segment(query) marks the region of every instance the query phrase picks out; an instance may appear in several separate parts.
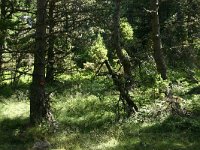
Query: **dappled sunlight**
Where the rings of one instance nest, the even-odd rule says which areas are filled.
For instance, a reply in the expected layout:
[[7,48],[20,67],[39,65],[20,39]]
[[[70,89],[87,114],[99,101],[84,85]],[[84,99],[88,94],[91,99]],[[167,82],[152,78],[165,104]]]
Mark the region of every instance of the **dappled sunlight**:
[[28,118],[21,119],[19,118],[14,118],[10,119],[6,118],[8,119],[1,119],[0,122],[0,149],[4,150],[11,149],[27,149],[28,146],[33,139],[32,138],[34,137],[29,136],[25,136],[25,131],[23,129],[24,126],[28,124]]
[[[195,150],[200,146],[199,143],[200,139],[198,135],[199,127],[198,118],[188,117],[172,116],[169,114],[162,116],[162,119],[158,119],[153,118],[149,121],[148,117],[149,117],[156,113],[156,104],[149,104],[142,110],[142,114],[138,113],[139,116],[133,116],[128,119],[122,120],[122,122],[114,122],[115,116],[113,106],[115,102],[111,97],[106,97],[101,101],[95,95],[87,96],[77,95],[66,100],[65,96],[58,98],[62,99],[53,104],[57,111],[55,115],[59,123],[58,130],[54,133],[48,133],[48,127],[44,125],[45,126],[27,129],[22,128],[28,121],[29,107],[29,103],[24,101],[20,102],[11,101],[5,103],[1,103],[0,108],[1,108],[0,113],[1,118],[0,127],[0,141],[4,143],[4,147],[0,146],[1,149],[20,147],[31,147],[36,139],[45,138],[51,143],[52,149],[79,150],[79,149],[86,150],[136,150],[153,149],[164,150],[173,149],[171,150],[180,149],[185,150],[190,149]],[[10,145],[10,143],[15,143],[19,143],[16,145]],[[136,119],[143,119],[142,122]],[[23,146],[26,141],[27,144]],[[148,109],[148,111],[144,110]]]
[[19,102],[11,102],[1,103],[0,117],[12,119],[20,117],[20,118],[24,118],[28,117],[29,113],[29,102],[21,101]]
[[200,0],[97,0],[0,0],[0,150],[107,150],[200,150],[200,14]]
[[119,143],[116,139],[112,138],[104,142],[98,144],[91,147],[92,150],[99,150],[112,149],[110,148],[114,149]]
[[24,101],[19,102],[17,101],[8,101],[4,103],[0,103],[0,109],[1,107],[0,114],[0,149],[4,150],[9,149],[27,149],[27,147],[30,141],[29,141],[32,137],[26,136],[28,137],[24,137],[24,132],[26,132],[22,129],[27,125],[29,121],[28,117],[29,113],[29,103]]
[[115,117],[115,113],[113,112],[112,111],[113,107],[112,103],[109,98],[101,101],[96,96],[92,95],[88,96],[79,96],[71,99],[67,99],[65,102],[61,101],[56,103],[55,105],[58,109],[60,106],[60,109],[56,111],[57,115],[56,116],[58,120],[67,126],[73,127],[74,128],[78,128],[84,131],[82,132],[86,132],[85,131],[97,128],[101,128],[102,126],[106,126],[114,121]]

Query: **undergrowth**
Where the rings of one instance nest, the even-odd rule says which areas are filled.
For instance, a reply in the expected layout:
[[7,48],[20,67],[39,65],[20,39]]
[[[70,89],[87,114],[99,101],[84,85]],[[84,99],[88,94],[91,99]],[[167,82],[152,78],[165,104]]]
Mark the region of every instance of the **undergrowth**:
[[[185,150],[190,149],[195,150],[199,149],[200,133],[200,96],[197,94],[187,94],[191,89],[199,85],[192,85],[181,79],[172,84],[172,89],[173,95],[180,100],[180,109],[188,112],[184,114],[176,114],[172,113],[170,106],[165,95],[165,91],[169,86],[170,81],[164,81],[158,80],[154,86],[147,88],[137,87],[132,91],[131,95],[139,107],[139,112],[129,118],[125,118],[122,114],[120,120],[116,120],[116,106],[118,99],[118,92],[114,90],[110,82],[105,82],[105,77],[91,82],[90,77],[81,78],[75,77],[73,79],[57,83],[52,87],[48,87],[49,92],[53,91],[50,96],[52,101],[52,111],[57,121],[57,128],[52,128],[45,122],[35,127],[29,126],[29,111],[28,92],[23,88],[13,91],[4,85],[5,88],[0,97],[0,150],[9,150],[13,149],[18,150],[27,149],[31,149],[36,141],[47,140],[51,145],[51,149],[82,150],[143,150],[175,150],[180,149]],[[8,89],[9,95],[5,94]],[[57,88],[58,90],[53,90]]]

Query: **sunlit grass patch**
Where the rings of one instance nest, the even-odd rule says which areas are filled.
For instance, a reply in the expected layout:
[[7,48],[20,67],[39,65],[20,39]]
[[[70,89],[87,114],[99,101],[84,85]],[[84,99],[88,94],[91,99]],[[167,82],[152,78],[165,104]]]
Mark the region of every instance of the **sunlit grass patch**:
[[23,101],[5,101],[4,103],[0,103],[0,119],[2,119],[9,118],[7,119],[22,118],[20,119],[27,118],[29,115],[29,102]]
[[112,138],[110,139],[109,139],[106,141],[93,146],[93,147],[90,148],[93,150],[98,150],[109,149],[113,148],[112,149],[116,147],[119,143],[116,139]]
[[87,96],[79,95],[79,96],[68,98],[70,97],[65,97],[54,105],[56,109],[56,115],[58,120],[64,124],[67,125],[74,127],[78,127],[86,131],[87,130],[93,128],[98,128],[105,125],[110,124],[114,121],[115,117],[115,107],[114,109],[115,104],[115,100],[109,97],[106,98],[102,100],[99,100],[99,98],[93,95]]
[[[91,82],[89,77],[83,77],[79,79],[79,76],[74,76],[72,81],[69,77],[69,81],[60,85],[64,87],[58,91],[53,92],[51,96],[51,102],[52,110],[56,120],[58,121],[58,127],[55,131],[50,129],[49,125],[45,123],[35,127],[31,127],[27,125],[29,122],[29,102],[24,100],[28,99],[27,95],[25,86],[11,94],[9,97],[2,97],[0,101],[0,149],[4,150],[15,149],[30,149],[37,140],[47,140],[51,145],[51,149],[59,150],[145,150],[149,150],[153,149],[158,150],[175,150],[180,149],[185,150],[190,149],[194,149],[200,146],[199,143],[200,119],[198,115],[199,110],[199,95],[183,95],[188,89],[184,88],[185,83],[177,86],[173,93],[183,97],[181,100],[186,108],[191,112],[191,116],[173,116],[170,112],[165,112],[167,105],[165,97],[159,91],[158,87],[148,88],[135,88],[131,94],[134,100],[139,106],[139,112],[134,115],[129,119],[121,117],[119,122],[116,121],[116,105],[118,101],[118,96],[115,90],[112,91],[100,92],[108,88],[109,83],[105,83],[103,78],[95,82]],[[184,92],[176,93],[176,91],[182,90]],[[54,89],[56,87],[51,87],[48,90]],[[67,86],[71,83],[70,87]],[[9,90],[9,88],[4,91]]]
[[106,130],[93,129],[88,132],[84,133],[80,131],[78,130],[80,129],[70,129],[66,127],[59,132],[58,132],[50,137],[48,141],[52,142],[52,148],[56,148],[60,149],[63,148],[67,150],[71,150],[69,149],[76,150],[80,149],[83,150],[94,150],[98,148],[103,150],[108,148],[112,148],[116,146],[118,143],[118,137],[115,132],[116,132],[113,128],[109,128]]
[[31,137],[25,135],[27,134],[23,133],[25,132],[22,127],[29,123],[29,118],[28,120],[29,112],[29,103],[25,101],[17,101],[10,99],[6,101],[0,103],[0,148],[2,150],[16,149],[17,150],[23,149],[27,149],[27,146],[30,142]]

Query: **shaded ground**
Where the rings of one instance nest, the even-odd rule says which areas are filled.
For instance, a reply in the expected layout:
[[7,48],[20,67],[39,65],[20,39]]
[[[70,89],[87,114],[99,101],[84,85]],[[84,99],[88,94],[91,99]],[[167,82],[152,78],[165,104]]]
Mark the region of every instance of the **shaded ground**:
[[26,123],[27,125],[28,120],[26,119],[15,118],[13,119],[4,119],[0,121],[0,149],[3,150],[23,150],[28,149],[29,146],[28,145],[32,139],[32,137],[26,137],[23,130],[23,127]]
[[0,103],[1,110],[0,113],[0,150],[22,150],[30,149],[36,140],[46,139],[51,143],[52,149],[81,150],[79,149],[88,150],[155,150],[198,150],[200,146],[200,117],[196,112],[192,115],[186,117],[174,116],[169,116],[160,122],[159,121],[151,122],[135,123],[135,118],[131,118],[120,123],[114,123],[115,116],[113,112],[112,99],[107,98],[103,101],[99,101],[97,97],[93,96],[83,97],[78,96],[64,102],[55,104],[55,108],[59,110],[56,116],[60,124],[59,128],[55,133],[49,132],[47,126],[43,125],[37,128],[27,128],[28,118],[27,120],[29,106],[27,102],[18,102]]
[[[49,141],[51,144],[51,149],[80,150],[199,150],[200,144],[200,97],[198,94],[194,95],[185,95],[188,89],[181,85],[176,87],[177,93],[180,92],[180,95],[184,95],[181,101],[186,104],[190,114],[186,116],[170,115],[170,113],[164,113],[163,108],[167,107],[160,96],[155,96],[154,89],[148,89],[143,91],[140,89],[134,93],[134,99],[138,104],[142,104],[140,107],[140,112],[134,117],[116,122],[116,109],[115,107],[119,97],[113,89],[108,90],[104,87],[110,87],[110,83],[104,82],[104,79],[93,83],[88,79],[80,80],[79,78],[75,78],[73,82],[59,83],[57,92],[52,93],[51,98],[53,102],[52,107],[59,126],[57,130],[52,129],[48,127],[48,124],[42,124],[34,128],[28,127],[29,104],[25,87],[15,95],[9,88],[5,86],[3,92],[0,91],[0,105],[0,150],[26,150],[31,149],[36,141],[45,140]],[[49,87],[48,91],[55,90],[50,88]],[[160,116],[156,117],[159,111]]]

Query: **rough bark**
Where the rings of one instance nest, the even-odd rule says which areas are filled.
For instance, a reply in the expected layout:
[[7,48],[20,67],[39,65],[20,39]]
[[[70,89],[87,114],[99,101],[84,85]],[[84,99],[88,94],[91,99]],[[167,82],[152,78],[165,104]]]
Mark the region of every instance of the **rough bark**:
[[193,34],[192,23],[192,13],[190,9],[192,8],[190,8],[193,2],[193,0],[187,0],[187,39],[190,45],[191,44],[193,43],[192,32]]
[[113,19],[113,36],[114,44],[113,46],[116,52],[117,56],[118,57],[123,68],[123,72],[122,74],[118,74],[114,73],[111,67],[108,62],[109,61],[105,61],[107,67],[109,72],[112,76],[113,81],[115,85],[120,93],[120,101],[121,99],[123,103],[126,111],[128,115],[129,116],[136,111],[138,111],[138,107],[136,105],[132,100],[129,94],[129,90],[132,85],[132,84],[131,64],[129,58],[124,55],[121,46],[120,27],[120,20],[121,0],[115,0],[115,9]]
[[34,68],[32,80],[32,83],[30,91],[30,120],[31,124],[34,124],[39,123],[46,119],[48,119],[49,109],[49,102],[45,95],[45,58],[46,38],[45,40],[46,32],[46,0],[37,0],[37,12],[36,25],[35,42],[34,61]]
[[153,0],[152,3],[152,26],[153,46],[154,54],[153,54],[157,69],[158,73],[161,74],[162,79],[167,79],[167,71],[162,50],[162,46],[160,34],[160,30],[159,15],[158,11],[159,9],[159,0]]
[[54,50],[55,37],[53,33],[54,32],[54,28],[55,24],[54,19],[55,1],[56,0],[50,0],[49,5],[49,36],[48,43],[47,60],[47,65],[46,82],[48,83],[52,83],[54,80],[54,63],[55,59]]
[[[0,74],[2,74],[2,68],[3,62],[3,58],[4,44],[5,34],[5,30],[3,29],[1,29],[0,34]],[[0,18],[2,22],[4,22],[6,18],[6,0],[1,0],[1,18]]]
[[105,63],[109,73],[112,77],[113,82],[114,84],[117,88],[117,89],[120,93],[120,100],[122,100],[122,101],[125,106],[124,105],[126,112],[127,110],[127,115],[129,116],[133,113],[139,110],[138,109],[138,108],[136,104],[134,103],[129,94],[129,92],[125,86],[126,86],[123,81],[125,80],[121,79],[124,77],[120,75],[116,73],[115,73],[111,67],[111,66],[107,60],[106,59]]
[[114,27],[114,47],[116,51],[116,53],[123,67],[124,72],[124,76],[127,82],[131,82],[131,64],[129,58],[124,55],[122,51],[121,45],[120,28],[120,10],[121,0],[116,0],[115,5],[115,12],[113,21]]

